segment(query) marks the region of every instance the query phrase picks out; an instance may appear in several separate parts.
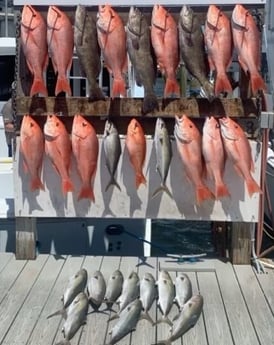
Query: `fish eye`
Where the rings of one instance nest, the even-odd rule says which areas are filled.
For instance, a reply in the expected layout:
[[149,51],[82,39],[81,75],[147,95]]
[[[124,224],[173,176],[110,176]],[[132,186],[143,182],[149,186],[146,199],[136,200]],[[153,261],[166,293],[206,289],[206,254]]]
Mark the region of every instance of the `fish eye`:
[[59,126],[59,122],[57,122],[56,125],[57,128]]
[[82,126],[85,127],[87,126],[87,123],[86,122],[82,122]]
[[32,122],[30,122],[30,127],[33,127],[34,125],[34,123]]
[[189,125],[189,128],[193,128],[193,126],[191,125]]

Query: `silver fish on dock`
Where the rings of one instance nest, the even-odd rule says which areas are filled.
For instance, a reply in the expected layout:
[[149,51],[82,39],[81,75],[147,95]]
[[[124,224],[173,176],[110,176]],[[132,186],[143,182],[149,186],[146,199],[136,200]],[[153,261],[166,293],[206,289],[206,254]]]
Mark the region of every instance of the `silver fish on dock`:
[[140,282],[139,277],[136,272],[131,272],[128,278],[125,279],[123,285],[122,292],[117,302],[118,305],[119,303],[119,313],[121,313],[123,309],[125,309],[128,304],[138,298],[140,294]]
[[144,86],[144,99],[142,109],[143,115],[159,109],[157,97],[153,88],[156,78],[156,61],[152,54],[153,51],[150,36],[150,29],[145,16],[141,12],[138,8],[131,6],[126,27],[127,41],[127,49],[135,74],[135,79],[138,86]]
[[108,341],[107,345],[111,345],[115,344],[129,333],[135,329],[141,314],[142,306],[142,302],[138,299],[136,299],[132,302],[123,310],[119,316],[119,320],[118,321],[109,333],[110,333],[111,337],[109,343]]
[[149,316],[149,311],[153,303],[157,296],[157,288],[155,279],[151,273],[146,272],[143,277],[140,281],[140,299],[142,303],[143,309],[143,311],[141,317],[147,320],[153,325],[155,324],[150,315]]
[[187,69],[198,81],[202,87],[207,97],[210,101],[214,96],[214,88],[207,78],[207,76],[209,69],[208,65],[207,60],[204,43],[204,38],[200,22],[198,17],[190,7],[184,5],[180,13],[178,26],[179,28],[179,42],[181,59],[183,60]]
[[166,185],[166,181],[171,161],[172,157],[172,150],[171,143],[168,131],[165,123],[163,119],[158,117],[156,122],[154,138],[154,142],[156,151],[156,157],[157,161],[156,165],[156,169],[159,174],[161,179],[161,183],[160,187],[155,190],[152,195],[152,199],[156,196],[161,192],[165,192],[172,198],[173,198],[172,194]]
[[93,308],[93,309],[98,310],[103,302],[106,290],[106,283],[103,274],[99,271],[95,271],[91,276],[89,280],[88,281],[87,287],[87,291],[89,302]]
[[117,129],[114,124],[114,123],[109,120],[107,120],[105,124],[104,134],[103,139],[103,147],[105,155],[107,169],[110,175],[110,180],[107,185],[105,189],[106,192],[112,184],[113,185],[116,186],[121,192],[121,189],[118,183],[115,179],[115,175],[121,154],[121,144],[119,136]]
[[116,302],[117,298],[121,295],[123,284],[124,279],[122,274],[120,270],[117,270],[113,272],[108,281],[104,300],[107,305],[108,308],[111,308],[114,303]]
[[88,310],[88,299],[85,293],[81,292],[74,299],[70,305],[68,309],[68,313],[66,321],[64,323],[62,330],[65,339],[57,343],[56,345],[70,345],[70,341],[77,332],[82,325],[85,324]]
[[62,315],[65,319],[67,317],[67,313],[66,309],[71,303],[74,299],[79,293],[84,291],[87,283],[87,273],[86,269],[80,269],[79,271],[70,278],[68,284],[62,297],[63,304],[63,308],[48,316],[47,318],[58,315]]
[[101,89],[98,84],[97,79],[100,73],[101,69],[101,53],[97,37],[96,19],[93,17],[92,13],[87,10],[85,6],[79,4],[76,9],[75,15],[74,28],[74,42],[77,55],[79,59],[80,69],[82,76],[87,78],[88,82],[89,90],[89,100],[93,101],[100,100],[104,100],[105,97]]
[[165,340],[161,340],[152,345],[169,345],[184,334],[191,328],[195,326],[201,314],[203,306],[203,297],[200,295],[195,295],[186,303],[182,310],[173,320],[173,325],[171,329],[171,334],[169,338]]
[[160,271],[159,277],[157,282],[158,288],[158,295],[159,297],[158,304],[160,308],[163,315],[162,318],[158,319],[157,322],[158,323],[164,322],[172,326],[172,322],[171,321],[168,317],[168,313],[170,312],[175,296],[175,288],[172,280],[168,272],[166,271]]
[[178,274],[175,280],[175,288],[176,292],[175,301],[178,304],[180,312],[182,310],[185,304],[192,296],[192,285],[190,280],[187,274],[185,274],[182,272],[178,272]]

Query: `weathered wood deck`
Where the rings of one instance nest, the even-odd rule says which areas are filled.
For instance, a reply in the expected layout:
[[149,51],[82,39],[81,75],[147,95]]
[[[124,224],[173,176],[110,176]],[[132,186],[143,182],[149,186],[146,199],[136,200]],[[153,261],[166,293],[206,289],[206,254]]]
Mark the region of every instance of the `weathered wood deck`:
[[[217,260],[207,260],[195,263],[188,263],[180,264],[172,262],[167,262],[168,258],[148,258],[144,263],[136,257],[69,256],[57,258],[51,255],[39,255],[35,261],[17,261],[12,253],[0,253],[0,345],[53,345],[62,339],[61,327],[63,322],[59,316],[49,319],[45,318],[61,306],[60,298],[70,276],[80,268],[85,267],[90,273],[99,268],[107,279],[115,269],[120,268],[125,277],[133,270],[137,271],[141,277],[145,271],[153,273],[157,278],[159,266],[163,269],[168,268],[172,276],[176,276],[176,270],[185,270],[189,275],[193,285],[194,292],[200,291],[204,298],[204,305],[203,314],[197,325],[180,339],[172,344],[179,345],[204,345],[209,344],[228,345],[232,344],[241,345],[270,345],[274,343],[274,270],[269,270],[267,274],[257,275],[250,266],[236,266]],[[109,313],[94,313],[89,312],[87,322],[71,341],[71,345],[103,345],[108,339],[108,330],[116,321],[108,323]],[[160,324],[153,328],[147,321],[143,320],[138,323],[136,332],[132,333],[123,339],[119,344],[148,345],[167,337],[169,328],[166,324]],[[155,304],[151,311],[152,318],[156,318],[159,314]],[[178,312],[175,304],[170,312],[170,317]]]

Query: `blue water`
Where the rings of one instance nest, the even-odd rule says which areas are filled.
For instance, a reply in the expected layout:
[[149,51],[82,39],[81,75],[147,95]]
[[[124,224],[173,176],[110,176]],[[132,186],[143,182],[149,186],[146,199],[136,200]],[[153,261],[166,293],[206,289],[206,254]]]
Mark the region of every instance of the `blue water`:
[[[211,222],[175,220],[161,220],[152,220],[152,233],[151,242],[160,247],[167,253],[172,254],[181,254],[185,255],[206,253],[210,257],[216,256],[212,241]],[[151,247],[152,256],[164,255],[163,251],[156,247]]]

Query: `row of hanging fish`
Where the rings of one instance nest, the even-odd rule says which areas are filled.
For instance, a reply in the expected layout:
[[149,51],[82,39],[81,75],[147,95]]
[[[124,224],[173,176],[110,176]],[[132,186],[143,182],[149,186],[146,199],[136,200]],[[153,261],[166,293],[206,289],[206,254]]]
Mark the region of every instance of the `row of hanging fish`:
[[[126,88],[125,75],[128,63],[127,52],[135,72],[136,85],[144,86],[144,97],[143,110],[144,114],[158,109],[158,103],[154,88],[157,64],[165,80],[164,97],[175,96],[180,98],[180,89],[176,76],[180,60],[184,63],[187,69],[199,82],[209,100],[223,92],[232,93],[232,86],[226,73],[232,61],[233,50],[235,46],[238,57],[239,64],[250,77],[252,94],[256,95],[259,90],[266,90],[266,86],[260,74],[261,62],[261,44],[260,33],[252,16],[242,5],[238,4],[234,7],[231,20],[219,8],[214,5],[209,6],[203,33],[199,18],[189,6],[183,6],[177,23],[171,14],[162,5],[154,5],[150,24],[138,8],[132,7],[130,9],[126,26],[117,12],[109,5],[98,5],[97,21],[83,5],[77,5],[73,26],[66,13],[55,6],[48,6],[47,21],[31,5],[25,5],[22,12],[21,31],[21,42],[28,66],[33,76],[33,82],[30,92],[30,96],[37,94],[47,96],[48,92],[42,76],[48,66],[48,55],[51,58],[55,72],[58,76],[55,91],[56,96],[62,91],[71,96],[71,89],[67,77],[71,67],[74,45],[78,56],[83,76],[87,78],[89,83],[89,99],[94,100],[100,100],[106,98],[96,82],[101,69],[101,62],[100,58],[102,53],[104,63],[113,79],[111,97],[126,96]],[[209,71],[216,73],[214,86],[208,81]]]
[[[160,271],[158,280],[157,282],[151,273],[147,273],[140,279],[137,273],[133,271],[125,280],[120,270],[113,271],[107,283],[101,271],[95,271],[88,280],[87,270],[83,268],[71,277],[65,290],[62,299],[63,305],[61,309],[48,316],[48,318],[61,314],[65,320],[63,328],[63,332],[65,340],[57,344],[68,344],[78,330],[87,320],[89,303],[95,312],[107,310],[114,311],[113,307],[117,304],[119,307],[118,311],[108,321],[119,319],[109,333],[110,337],[108,344],[113,345],[126,336],[130,332],[135,329],[139,320],[144,319],[148,321],[153,326],[159,323],[164,322],[171,326],[171,331],[166,340],[159,341],[158,343],[170,344],[184,334],[197,323],[203,308],[203,297],[200,295],[193,295],[191,282],[189,278],[186,274],[179,272],[174,283],[167,271]],[[156,299],[158,299],[158,305],[162,313],[162,317],[154,321],[150,315],[149,312]],[[178,305],[179,311],[172,321],[168,317],[174,303]],[[106,309],[101,309],[102,304],[106,304]]]
[[[206,200],[230,197],[230,193],[223,179],[227,154],[237,173],[245,181],[250,198],[255,193],[261,193],[261,189],[253,178],[254,166],[250,144],[242,128],[231,118],[225,117],[218,119],[212,116],[205,119],[202,135],[190,118],[185,115],[179,116],[175,115],[175,121],[174,134],[178,153],[182,163],[182,169],[193,186],[195,192],[197,206]],[[95,130],[91,123],[80,114],[74,116],[71,137],[61,119],[53,114],[49,114],[47,118],[43,131],[32,116],[26,114],[22,120],[20,136],[20,151],[23,157],[24,170],[30,175],[30,190],[45,190],[41,177],[44,150],[50,159],[54,168],[61,178],[61,186],[63,194],[74,191],[74,186],[70,176],[71,157],[73,152],[77,165],[77,169],[81,180],[81,189],[78,195],[78,200],[86,198],[96,202],[93,189],[97,166],[99,147],[99,141]],[[136,189],[147,183],[143,170],[146,158],[147,145],[144,130],[139,122],[134,117],[129,123],[125,140],[125,148],[128,153],[130,162],[135,174],[135,181]],[[161,180],[161,185],[152,193],[152,198],[165,191],[172,199],[172,194],[166,183],[173,154],[170,136],[163,118],[157,118],[155,129],[154,142],[157,161],[156,168]],[[112,186],[116,186],[121,192],[121,188],[115,177],[122,150],[119,133],[113,122],[106,120],[102,145],[106,160],[105,165],[110,175],[110,179],[106,187],[105,192]],[[205,176],[213,180],[215,185],[213,193],[205,183]]]

